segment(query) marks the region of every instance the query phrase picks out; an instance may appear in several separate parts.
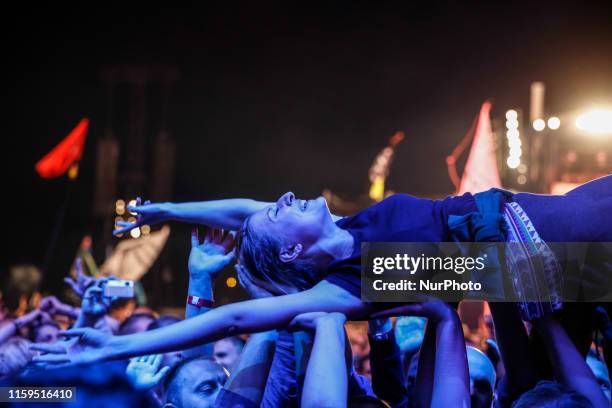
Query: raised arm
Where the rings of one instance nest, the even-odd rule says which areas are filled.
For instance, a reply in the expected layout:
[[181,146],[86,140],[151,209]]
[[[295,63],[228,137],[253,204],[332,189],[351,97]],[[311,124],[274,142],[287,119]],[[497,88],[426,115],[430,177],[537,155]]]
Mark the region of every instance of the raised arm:
[[584,358],[579,352],[561,324],[554,316],[546,316],[534,321],[534,325],[541,335],[546,346],[546,351],[553,367],[555,376],[560,382],[573,391],[584,396],[592,403],[594,408],[607,407],[611,406],[603,393],[593,373],[586,363]]
[[329,313],[314,312],[296,316],[290,324],[290,329],[303,330],[314,332],[314,342],[310,354],[302,391],[301,407],[343,407],[347,406],[348,380],[348,373],[350,365],[350,360],[345,353],[347,340],[344,328],[346,317],[340,313]]
[[433,384],[420,384],[428,389],[432,389],[430,403],[422,399],[416,402],[417,406],[466,408],[470,406],[470,385],[465,342],[461,324],[456,312],[446,304],[438,300],[431,300],[421,303],[415,303],[402,306],[372,315],[376,317],[386,317],[396,315],[411,315],[427,317],[428,321],[423,347],[428,343],[435,329],[435,348],[433,356],[422,348],[421,352],[429,355],[420,354],[419,370],[422,370],[421,359],[435,359],[435,367],[433,375]]
[[[198,228],[193,228],[191,236],[192,246],[189,257],[188,264],[189,276],[188,297],[191,301],[186,303],[185,318],[189,319],[209,312],[212,306],[214,281],[222,270],[234,260],[234,253],[233,248],[234,242],[233,235],[223,230],[208,228],[204,238],[204,242],[200,243]],[[213,344],[208,343],[186,351],[186,355],[213,355]]]
[[205,225],[211,227],[232,230],[240,229],[246,218],[252,214],[272,204],[271,202],[262,202],[250,199],[236,198],[238,199],[229,199],[183,203],[152,203],[146,202],[142,206],[138,198],[136,206],[127,206],[129,211],[137,214],[137,222],[120,222],[116,225],[122,227],[114,231],[115,235],[124,233],[136,227],[146,224],[155,224],[167,221],[179,221]]
[[[254,213],[274,204],[273,202],[263,202],[250,199],[237,198],[229,199],[184,203],[158,203],[152,204],[148,202],[141,206],[138,198],[136,206],[128,206],[128,211],[137,214],[137,220],[133,222],[117,222],[119,228],[114,231],[115,235],[124,233],[136,227],[146,224],[155,224],[168,221],[178,221],[204,225],[215,228],[235,231],[240,229],[247,218]],[[331,215],[335,222],[342,217]]]
[[116,359],[121,359],[137,356],[184,349],[238,334],[265,331],[286,326],[294,316],[303,313],[316,311],[339,312],[354,318],[363,318],[368,316],[372,309],[345,290],[323,280],[313,288],[303,292],[278,297],[258,299],[226,305],[199,316],[162,328],[146,332],[123,336],[106,336],[96,330],[86,329],[77,329],[66,332],[66,336],[77,337],[78,341],[67,349],[47,348],[39,344],[37,350],[48,351],[56,354],[40,356],[34,360],[42,363],[77,364]]

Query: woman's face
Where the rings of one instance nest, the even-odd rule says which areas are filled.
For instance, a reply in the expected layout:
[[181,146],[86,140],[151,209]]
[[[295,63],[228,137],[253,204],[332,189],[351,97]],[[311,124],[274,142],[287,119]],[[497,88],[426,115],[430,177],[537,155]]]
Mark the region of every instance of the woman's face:
[[312,200],[298,200],[291,191],[282,195],[275,204],[263,209],[253,215],[251,219],[251,227],[258,231],[264,231],[274,237],[280,238],[284,243],[293,245],[300,244],[306,248],[318,241],[321,237],[325,228],[334,222],[325,200],[322,196]]

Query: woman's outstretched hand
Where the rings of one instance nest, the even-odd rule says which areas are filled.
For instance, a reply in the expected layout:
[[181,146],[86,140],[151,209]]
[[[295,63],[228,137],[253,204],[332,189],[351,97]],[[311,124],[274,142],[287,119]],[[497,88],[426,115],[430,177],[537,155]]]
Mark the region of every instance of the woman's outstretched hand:
[[164,203],[151,204],[150,201],[146,201],[142,205],[140,197],[138,197],[135,206],[129,205],[127,207],[128,212],[136,213],[136,222],[126,222],[120,221],[116,223],[120,228],[114,230],[112,234],[117,235],[125,233],[137,227],[144,225],[153,225],[168,220],[168,204]]
[[68,339],[53,344],[41,343],[31,344],[30,349],[42,352],[47,354],[36,356],[31,360],[44,368],[56,368],[91,363],[104,360],[109,357],[110,348],[109,343],[113,336],[107,334],[101,331],[89,328],[79,328],[61,332],[60,335],[64,336]]

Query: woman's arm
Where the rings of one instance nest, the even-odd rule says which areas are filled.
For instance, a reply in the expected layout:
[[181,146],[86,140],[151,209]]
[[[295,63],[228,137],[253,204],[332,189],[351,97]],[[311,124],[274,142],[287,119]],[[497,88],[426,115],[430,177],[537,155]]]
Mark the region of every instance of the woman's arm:
[[345,316],[339,313],[326,314],[314,319],[314,343],[310,355],[302,392],[301,407],[345,407],[347,403],[348,381],[348,372],[345,354],[345,345],[346,337],[344,329]]
[[516,304],[512,303],[490,302],[489,306],[492,313],[496,336],[505,370],[504,389],[503,393],[498,394],[498,402],[504,406],[509,406],[525,392],[535,386],[540,379],[537,374],[537,370],[534,364],[535,359],[533,355],[528,335]]
[[[377,313],[372,317],[387,317],[397,315],[413,315],[427,317],[428,321],[423,347],[427,347],[431,334],[428,330],[435,329],[435,367],[433,375],[433,384],[422,384],[426,390],[432,388],[430,404],[423,399],[417,400],[417,406],[440,407],[470,407],[470,385],[466,349],[461,323],[457,314],[450,306],[438,300],[432,300],[420,303],[414,303]],[[430,361],[433,356],[422,347],[421,352],[427,354],[420,356],[418,369],[422,371],[421,360]],[[424,382],[431,381],[431,374],[424,375]]]
[[453,315],[440,321],[437,325],[436,332],[436,349],[434,383],[431,407],[447,407],[451,406],[462,407],[470,407],[470,385],[466,349],[461,322],[453,310]]
[[415,407],[427,407],[431,406],[431,401],[433,393],[433,389],[436,357],[436,323],[428,322],[426,326],[422,344],[419,353],[417,372],[414,390]]
[[[270,368],[275,351],[275,347],[277,336],[277,331],[267,331],[269,332],[257,333],[252,335],[247,342],[241,354],[236,367],[224,387],[225,390],[249,400],[260,407]],[[230,406],[218,400],[215,402],[220,406]]]
[[213,341],[236,334],[251,333],[270,330],[286,326],[295,315],[314,311],[339,312],[351,317],[360,318],[367,317],[372,309],[345,290],[323,280],[313,288],[299,293],[276,297],[258,299],[226,305],[199,316],[162,328],[146,332],[123,336],[104,336],[95,330],[87,329],[78,329],[65,332],[67,336],[78,337],[78,341],[70,346],[67,354],[66,349],[50,348],[38,344],[37,349],[57,354],[37,357],[36,361],[43,363],[75,364],[117,359],[123,359],[139,355],[145,355],[184,349]]
[[128,206],[128,211],[138,214],[137,221],[133,222],[118,222],[119,228],[114,231],[115,235],[124,233],[136,227],[146,224],[155,224],[171,220],[205,225],[211,227],[232,230],[239,230],[249,215],[273,204],[269,202],[263,202],[247,199],[237,198],[239,199],[230,199],[183,203],[145,203],[144,205]]
[[[228,199],[198,202],[182,203],[159,203],[155,204],[145,203],[144,205],[128,206],[128,211],[138,214],[136,222],[118,222],[117,224],[120,228],[114,231],[115,236],[145,224],[155,224],[167,221],[178,221],[204,225],[216,228],[236,231],[240,229],[247,218],[254,213],[274,204],[270,202],[263,202],[250,199],[236,198],[238,199]],[[332,219],[336,221],[341,218],[332,214]]]
[[546,350],[554,370],[555,377],[563,384],[573,391],[584,396],[592,403],[594,408],[605,407],[610,407],[609,403],[592,372],[559,321],[552,316],[546,316],[533,322],[534,325],[541,335],[546,346]]

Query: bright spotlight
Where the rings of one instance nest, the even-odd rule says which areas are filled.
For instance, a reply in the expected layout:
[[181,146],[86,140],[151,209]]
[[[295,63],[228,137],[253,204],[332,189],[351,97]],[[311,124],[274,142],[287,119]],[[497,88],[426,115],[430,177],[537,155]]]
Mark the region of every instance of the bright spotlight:
[[509,156],[512,157],[521,157],[522,153],[522,151],[520,147],[511,147],[509,152]]
[[546,122],[542,119],[537,119],[533,121],[533,129],[539,132],[545,129],[546,125]]
[[509,129],[518,129],[519,125],[519,123],[517,119],[508,119],[506,122],[506,128]]
[[506,112],[505,116],[507,120],[515,120],[518,118],[518,114],[516,110],[511,109]]
[[130,232],[130,236],[133,238],[139,238],[141,235],[140,227],[139,229],[138,227],[133,229]]
[[548,127],[552,130],[556,130],[559,129],[560,125],[560,120],[558,117],[554,117],[554,116],[549,118],[547,123]]
[[578,116],[576,120],[576,126],[580,129],[591,133],[600,134],[605,134],[612,133],[612,110],[604,109],[596,109]]
[[515,156],[509,156],[507,160],[507,164],[509,168],[513,169],[517,168],[520,164],[520,158]]
[[512,139],[519,138],[520,135],[518,129],[509,129],[506,133],[508,139]]

